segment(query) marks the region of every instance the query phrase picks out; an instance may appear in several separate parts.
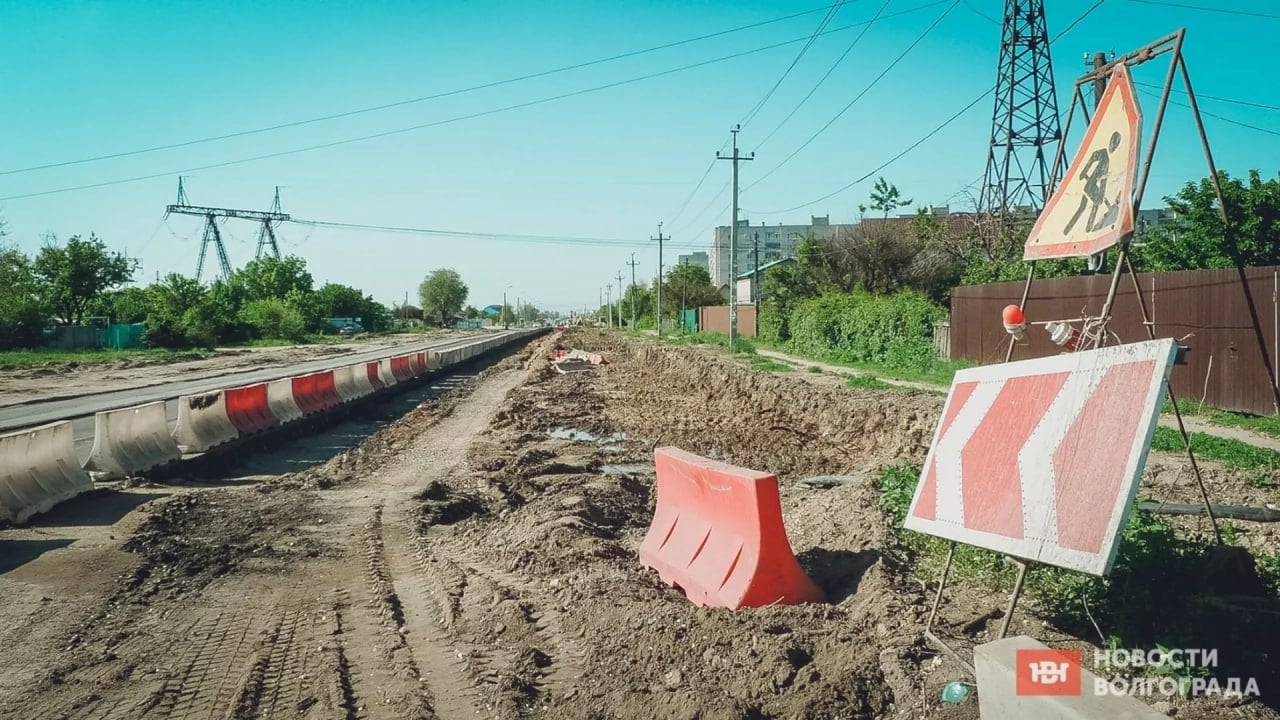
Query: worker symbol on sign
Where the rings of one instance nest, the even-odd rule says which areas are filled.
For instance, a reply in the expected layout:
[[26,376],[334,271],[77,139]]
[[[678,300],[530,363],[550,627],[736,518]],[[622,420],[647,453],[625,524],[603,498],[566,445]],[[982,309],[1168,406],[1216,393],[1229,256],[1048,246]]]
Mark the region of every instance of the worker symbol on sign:
[[[1088,232],[1094,232],[1117,222],[1120,212],[1120,193],[1112,200],[1107,199],[1107,180],[1111,164],[1111,155],[1121,144],[1121,133],[1113,132],[1110,137],[1108,146],[1094,151],[1091,155],[1078,179],[1085,181],[1084,194],[1076,211],[1063,230],[1064,235],[1069,234],[1086,209],[1090,211],[1085,229]],[[1099,218],[1099,210],[1103,211]]]

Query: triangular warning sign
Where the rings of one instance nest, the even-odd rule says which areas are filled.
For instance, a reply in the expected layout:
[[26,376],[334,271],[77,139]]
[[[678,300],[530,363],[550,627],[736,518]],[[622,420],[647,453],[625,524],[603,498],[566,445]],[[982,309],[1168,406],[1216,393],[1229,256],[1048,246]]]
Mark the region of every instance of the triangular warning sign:
[[1138,150],[1141,139],[1141,114],[1128,68],[1121,64],[1111,73],[1105,93],[1082,142],[1063,180],[1047,203],[1026,241],[1023,260],[1034,260],[1090,256],[1115,245],[1134,229],[1133,193],[1138,164]]

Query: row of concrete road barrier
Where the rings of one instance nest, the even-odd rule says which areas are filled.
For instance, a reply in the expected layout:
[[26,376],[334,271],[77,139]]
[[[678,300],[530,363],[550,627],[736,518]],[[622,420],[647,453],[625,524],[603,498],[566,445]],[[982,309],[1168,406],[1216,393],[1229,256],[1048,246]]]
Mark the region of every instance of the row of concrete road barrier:
[[83,466],[78,462],[70,420],[0,435],[0,519],[18,523],[92,488],[93,482],[135,475],[224,444],[324,412],[423,375],[460,364],[537,332],[525,329],[455,347],[411,353],[268,382],[179,397],[177,426],[169,432],[164,401],[96,413],[93,447]]

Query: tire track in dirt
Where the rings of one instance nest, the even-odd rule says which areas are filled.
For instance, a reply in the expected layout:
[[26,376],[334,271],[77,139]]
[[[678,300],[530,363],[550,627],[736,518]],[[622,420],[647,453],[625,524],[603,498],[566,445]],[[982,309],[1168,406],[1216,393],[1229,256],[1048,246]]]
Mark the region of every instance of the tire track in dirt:
[[512,389],[524,382],[528,372],[522,369],[495,374],[452,412],[420,437],[392,464],[384,468],[374,482],[386,503],[385,523],[379,508],[370,524],[378,527],[378,539],[371,543],[370,555],[382,562],[376,594],[396,598],[389,613],[431,692],[433,712],[440,718],[494,716],[477,692],[477,669],[488,672],[485,660],[491,653],[454,628],[475,574],[456,564],[440,561],[418,529],[419,493],[434,483],[447,483],[450,477],[466,470],[467,451],[474,439],[480,435]]
[[420,689],[398,699],[414,717],[436,718],[434,698],[416,660],[414,650],[406,638],[404,610],[388,565],[383,536],[383,505],[379,503],[364,528],[367,580],[370,596],[370,608],[379,617],[383,660],[391,665],[395,674],[411,678]]
[[519,605],[541,647],[534,648],[540,654],[536,663],[539,677],[535,683],[540,691],[548,691],[563,697],[571,697],[576,691],[576,685],[582,674],[583,651],[577,642],[564,631],[563,619],[551,600],[544,595],[532,584],[514,575],[486,565],[473,556],[462,561],[465,568],[472,574],[483,578],[510,597],[519,598]]
[[261,629],[252,614],[243,612],[229,613],[218,612],[199,623],[191,633],[198,639],[189,644],[181,654],[176,673],[171,674],[143,705],[135,709],[135,717],[144,718],[180,719],[213,717],[218,708],[229,707],[237,684],[233,678],[247,671],[253,659],[251,634]]

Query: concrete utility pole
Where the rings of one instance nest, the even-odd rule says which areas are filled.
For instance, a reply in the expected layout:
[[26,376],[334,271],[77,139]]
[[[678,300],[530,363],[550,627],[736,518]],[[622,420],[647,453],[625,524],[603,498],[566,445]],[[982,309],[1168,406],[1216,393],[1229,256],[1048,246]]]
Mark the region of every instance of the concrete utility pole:
[[617,276],[619,291],[619,302],[617,308],[617,325],[620,330],[623,326],[622,313],[622,299],[624,294],[623,285],[623,275],[620,269]]
[[759,270],[760,266],[759,253],[759,232],[754,232],[754,240],[752,290],[752,298],[755,314],[755,330],[757,336],[758,330],[760,303],[760,281]]
[[612,283],[606,284],[605,297],[605,307],[607,315],[607,326],[612,329],[613,326],[613,320],[612,299],[611,295]]
[[657,333],[658,337],[662,337],[662,300],[663,270],[663,247],[662,222],[658,222],[658,235],[657,237],[659,252],[657,292],[657,309],[656,313],[657,325]]
[[[679,323],[682,334],[686,329],[683,313],[686,306],[686,288],[687,284],[685,279],[682,274],[681,281],[681,298]],[[687,264],[685,260],[681,258],[680,266]]]
[[636,293],[635,270],[638,263],[635,259],[635,253],[632,253],[632,257],[631,261],[627,263],[631,268],[630,304],[631,312],[631,329],[635,330],[637,323],[636,306],[635,297]]
[[737,333],[737,304],[736,259],[738,226],[739,194],[739,162],[753,160],[754,152],[748,157],[740,157],[736,138],[741,126],[736,125],[732,131],[732,156],[722,156],[717,150],[717,159],[732,161],[732,214],[730,232],[729,288],[730,292],[729,309],[729,347],[731,351],[735,348]]

